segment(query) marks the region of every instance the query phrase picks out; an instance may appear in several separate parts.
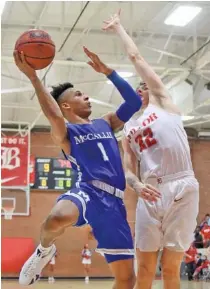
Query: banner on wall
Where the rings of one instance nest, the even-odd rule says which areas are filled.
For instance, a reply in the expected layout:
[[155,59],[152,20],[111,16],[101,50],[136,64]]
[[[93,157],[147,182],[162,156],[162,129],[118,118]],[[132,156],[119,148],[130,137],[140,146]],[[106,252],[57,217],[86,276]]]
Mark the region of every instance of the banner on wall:
[[29,140],[28,135],[24,136],[8,136],[4,135],[1,139],[1,185],[5,187],[6,186],[10,187],[17,186],[28,186],[28,154],[29,146],[28,142]]

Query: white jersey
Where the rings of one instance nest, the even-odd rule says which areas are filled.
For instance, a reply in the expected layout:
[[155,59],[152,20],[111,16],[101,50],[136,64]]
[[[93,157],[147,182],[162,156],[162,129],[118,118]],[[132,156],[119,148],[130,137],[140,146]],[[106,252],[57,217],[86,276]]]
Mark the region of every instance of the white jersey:
[[184,129],[181,116],[176,114],[170,113],[150,103],[142,115],[136,120],[132,119],[125,124],[124,130],[125,134],[129,141],[132,149],[140,163],[140,170],[141,180],[144,181],[149,177],[160,177],[173,174],[184,171],[193,171],[192,167],[189,144],[188,145],[187,135]]

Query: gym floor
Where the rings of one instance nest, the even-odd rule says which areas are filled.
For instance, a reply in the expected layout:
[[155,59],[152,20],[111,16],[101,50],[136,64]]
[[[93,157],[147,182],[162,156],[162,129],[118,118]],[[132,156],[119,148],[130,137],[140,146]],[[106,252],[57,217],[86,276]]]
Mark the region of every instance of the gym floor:
[[[86,285],[84,281],[77,280],[79,281],[71,280],[63,281],[59,280],[54,283],[55,284],[50,284],[49,285],[47,281],[41,281],[35,284],[35,285],[29,288],[34,289],[65,289],[96,289],[111,289],[112,287],[113,281],[95,281],[97,280],[92,281],[91,280],[89,284],[87,284]],[[210,287],[210,283],[208,282],[194,282],[182,281],[181,285],[181,289],[209,289]],[[17,289],[24,288],[18,284],[17,281],[2,281],[2,289]],[[162,283],[161,281],[155,281],[153,286],[152,289],[161,289],[163,288]]]

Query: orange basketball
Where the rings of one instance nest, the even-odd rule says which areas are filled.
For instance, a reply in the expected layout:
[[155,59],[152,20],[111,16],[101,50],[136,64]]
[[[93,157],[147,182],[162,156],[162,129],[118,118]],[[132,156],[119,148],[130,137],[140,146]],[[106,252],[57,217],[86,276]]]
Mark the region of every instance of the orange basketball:
[[46,31],[36,29],[32,29],[23,33],[18,39],[16,42],[15,46],[15,50],[19,52],[23,51],[26,60],[28,64],[36,70],[38,70],[42,69],[46,67],[51,63],[54,58],[55,54],[55,45],[50,36]]

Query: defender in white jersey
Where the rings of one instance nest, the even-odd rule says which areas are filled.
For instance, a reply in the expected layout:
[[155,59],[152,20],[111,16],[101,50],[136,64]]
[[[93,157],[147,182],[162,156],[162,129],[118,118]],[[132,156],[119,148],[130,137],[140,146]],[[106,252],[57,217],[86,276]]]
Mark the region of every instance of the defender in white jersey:
[[[167,91],[159,77],[143,58],[132,40],[121,25],[118,13],[108,21],[106,21],[105,30],[112,29],[119,35],[124,45],[129,57],[143,81],[138,89],[142,96],[142,113],[140,117],[129,121],[124,127],[125,135],[123,142],[125,165],[127,182],[139,195],[136,214],[136,229],[135,236],[137,252],[138,268],[136,288],[145,289],[151,289],[152,283],[155,276],[158,255],[160,250],[163,250],[161,263],[163,280],[165,289],[180,289],[180,266],[184,251],[188,249],[193,238],[193,234],[196,224],[196,218],[198,213],[199,189],[198,183],[194,176],[190,155],[190,151],[186,133],[183,126],[180,113],[177,107],[173,104]],[[140,180],[137,176],[137,162],[140,161]]]

